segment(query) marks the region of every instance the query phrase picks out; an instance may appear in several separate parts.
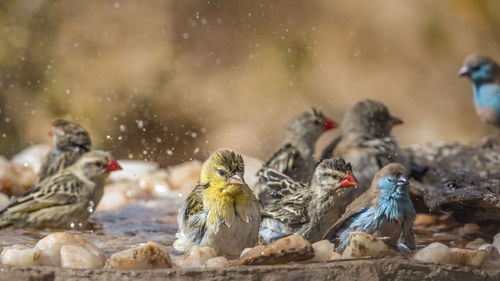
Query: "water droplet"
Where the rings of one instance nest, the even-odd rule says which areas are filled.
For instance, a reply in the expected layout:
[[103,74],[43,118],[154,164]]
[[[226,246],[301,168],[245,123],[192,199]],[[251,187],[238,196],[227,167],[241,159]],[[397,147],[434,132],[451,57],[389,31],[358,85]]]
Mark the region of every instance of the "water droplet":
[[189,38],[189,34],[188,33],[184,33],[183,36],[184,39],[188,39]]

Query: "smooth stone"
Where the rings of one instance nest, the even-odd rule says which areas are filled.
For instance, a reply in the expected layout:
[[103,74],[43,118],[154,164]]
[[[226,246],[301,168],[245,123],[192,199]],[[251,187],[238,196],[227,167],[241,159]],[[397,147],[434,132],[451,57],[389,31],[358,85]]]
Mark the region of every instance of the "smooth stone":
[[220,256],[218,257],[210,258],[210,259],[206,261],[203,267],[206,268],[224,268],[229,266],[229,262],[226,257]]
[[474,240],[469,242],[465,247],[465,248],[470,249],[474,249],[476,250],[483,245],[487,243],[486,242],[483,238],[477,238]]
[[39,265],[40,261],[41,251],[37,248],[28,248],[23,245],[14,245],[3,248],[0,259],[3,264],[14,266],[28,266]]
[[192,189],[197,184],[201,171],[202,162],[196,160],[192,160],[194,161],[189,161],[173,166],[168,167],[167,170],[169,175],[168,180],[170,184],[171,189],[178,191],[182,193],[189,193]]
[[450,241],[457,240],[461,237],[457,235],[452,233],[441,232],[439,233],[435,233],[432,235],[432,239],[436,241]]
[[435,242],[419,250],[413,255],[413,259],[425,262],[434,263],[449,263],[450,257],[449,258],[450,251],[449,247],[439,242]]
[[335,252],[333,252],[330,257],[330,260],[339,260],[343,258],[343,255],[339,253]]
[[93,244],[82,237],[77,235],[73,235],[68,233],[62,232],[57,232],[48,235],[39,241],[38,242],[35,247],[41,250],[40,265],[55,266],[61,266],[61,248],[66,245],[73,245],[78,246],[83,248],[92,254],[104,265],[105,258],[104,254]]
[[474,234],[479,232],[480,228],[477,224],[471,223],[466,223],[465,225],[460,228],[459,227],[458,233],[460,236],[464,236],[470,234]]
[[349,236],[349,241],[347,246],[343,252],[342,255],[344,259],[352,258],[373,257],[396,256],[400,254],[392,248],[379,238],[367,233],[363,232],[352,232]]
[[418,213],[414,221],[414,225],[416,226],[420,225],[425,226],[433,224],[435,224],[437,221],[436,217],[432,215],[420,213]]
[[146,269],[161,268],[171,268],[173,264],[168,251],[164,246],[154,242],[147,242],[145,245],[115,253],[106,262],[105,268],[127,270]]
[[90,269],[103,268],[105,260],[100,256],[93,253],[82,247],[74,245],[63,245],[60,250],[61,262],[61,266],[64,268],[75,268]]
[[260,245],[253,248],[240,257],[240,265],[264,265],[282,264],[290,262],[307,260],[314,257],[314,250],[310,242],[298,235],[292,235],[273,242],[267,245]]
[[184,267],[199,267],[203,266],[206,262],[212,258],[216,257],[216,253],[214,249],[210,247],[200,247],[194,246],[191,250],[189,255],[186,259],[183,264]]
[[41,167],[43,159],[51,149],[51,146],[47,144],[39,144],[28,147],[16,154],[12,157],[11,162],[19,164],[23,166],[27,166],[31,167],[34,173],[37,174]]
[[450,264],[452,264],[470,267],[476,268],[480,268],[486,259],[487,255],[486,253],[478,250],[474,250],[454,248],[450,248]]
[[322,240],[312,244],[312,246],[314,250],[314,257],[309,261],[325,261],[330,259],[332,254],[334,250],[334,244],[327,240]]
[[495,246],[500,253],[500,232],[498,233],[494,236],[493,246]]

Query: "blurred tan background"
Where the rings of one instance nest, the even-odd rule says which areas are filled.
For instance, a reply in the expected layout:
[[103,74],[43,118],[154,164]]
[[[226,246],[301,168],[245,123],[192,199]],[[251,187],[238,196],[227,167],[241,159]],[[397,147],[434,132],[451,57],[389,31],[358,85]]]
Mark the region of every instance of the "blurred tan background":
[[[334,119],[340,121],[345,110],[361,99],[372,98],[385,102],[393,113],[407,122],[393,131],[403,145],[456,140],[465,144],[493,131],[481,122],[474,112],[470,82],[455,76],[464,57],[473,52],[485,53],[500,61],[500,0],[413,0],[335,1],[331,0],[261,1],[84,1],[12,0],[0,2],[0,154],[8,156],[31,144],[49,141],[47,133],[51,119],[65,118],[79,122],[92,133],[95,148],[112,150],[119,158],[151,159],[165,165],[193,158],[203,158],[215,148],[227,147],[264,159],[279,145],[284,123],[294,115],[315,106]],[[334,137],[337,131],[321,137],[320,145]]]

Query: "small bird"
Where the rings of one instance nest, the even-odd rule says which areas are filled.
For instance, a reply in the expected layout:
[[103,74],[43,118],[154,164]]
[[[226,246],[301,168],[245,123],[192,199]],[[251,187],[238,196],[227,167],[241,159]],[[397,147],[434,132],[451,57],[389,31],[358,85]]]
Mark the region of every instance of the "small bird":
[[174,243],[174,249],[183,252],[188,252],[194,245],[212,247],[218,255],[236,256],[245,248],[254,246],[257,242],[260,223],[260,210],[258,201],[253,192],[244,181],[244,162],[241,156],[231,151],[222,150],[212,154],[203,164],[198,185],[194,188],[185,201],[179,211],[178,218],[179,229],[176,235],[177,239]]
[[103,194],[103,189],[105,181],[111,172],[122,169],[117,162],[108,152],[98,151],[87,152],[71,166],[46,178],[34,186],[29,192],[18,198],[12,203],[0,212],[0,227],[4,227],[12,225],[17,227],[56,228],[67,227],[74,220],[86,220],[94,211],[101,199]]
[[295,233],[300,235],[312,243],[320,240],[327,230],[344,212],[348,204],[342,199],[352,190],[345,187],[355,187],[357,183],[352,171],[351,165],[340,158],[336,157],[330,159],[326,159],[319,163],[314,172],[310,185],[306,186],[302,183],[293,181],[290,177],[267,168],[263,169],[266,173],[262,177],[271,190],[276,189],[281,190],[285,186],[290,186],[284,190],[294,190],[292,192],[269,202],[262,210],[262,222],[260,234],[265,241],[269,242]]
[[485,56],[474,54],[467,56],[464,63],[457,74],[461,77],[468,77],[473,83],[473,98],[477,113],[483,122],[496,127],[500,129],[500,67],[492,58]]
[[[296,181],[308,183],[313,173],[316,163],[314,156],[314,147],[317,140],[323,132],[336,128],[339,125],[334,121],[326,117],[314,107],[311,112],[305,112],[291,119],[285,129],[284,141],[279,150],[272,154],[263,167],[268,167],[278,172],[286,175]],[[254,188],[259,200],[268,200],[268,191],[266,185],[257,184]],[[262,169],[257,173],[257,177],[261,177]]]
[[400,163],[391,163],[376,173],[372,182],[372,187],[350,204],[342,216],[324,235],[323,239],[328,239],[336,244],[339,249],[343,249],[347,246],[349,238],[349,234],[354,231],[362,231],[382,238],[386,238],[388,243],[395,246],[398,240],[402,237],[403,244],[411,250],[415,250],[415,242],[413,234],[413,222],[416,216],[414,208],[410,199],[408,187],[409,183],[405,175],[405,169]]
[[60,171],[76,162],[83,154],[90,151],[91,145],[91,140],[89,134],[84,128],[77,124],[66,120],[55,120],[52,124],[52,128],[49,133],[52,139],[53,147],[51,151],[44,157],[38,176],[38,182],[39,182],[59,171]]
[[391,134],[392,127],[404,123],[401,119],[390,114],[388,109],[382,102],[367,99],[359,102],[350,109],[345,115],[341,125],[341,136],[336,139],[325,148],[320,159],[324,159],[333,156],[339,156],[352,164],[354,174],[356,175],[359,183],[358,194],[360,194],[368,189],[375,173],[388,164],[394,162],[402,163],[409,168],[409,164],[407,160],[400,151],[396,140]]

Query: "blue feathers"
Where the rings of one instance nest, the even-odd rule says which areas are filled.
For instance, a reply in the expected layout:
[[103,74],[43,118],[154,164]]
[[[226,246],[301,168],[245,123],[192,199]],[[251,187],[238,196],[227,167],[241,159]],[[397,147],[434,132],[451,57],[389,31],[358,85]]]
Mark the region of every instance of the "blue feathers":
[[494,60],[488,57],[477,55],[468,56],[459,72],[459,76],[467,76],[473,83],[473,97],[477,112],[482,121],[491,125],[498,127],[500,127],[500,68]]
[[404,168],[399,164],[392,163],[386,166],[375,175],[371,188],[351,204],[343,217],[334,225],[325,238],[333,240],[343,250],[348,244],[350,232],[361,231],[372,234],[379,237],[389,237],[388,242],[395,245],[401,237],[404,244],[411,249],[415,249],[415,244],[412,227],[416,214],[409,196],[408,186],[408,182],[404,174]]

